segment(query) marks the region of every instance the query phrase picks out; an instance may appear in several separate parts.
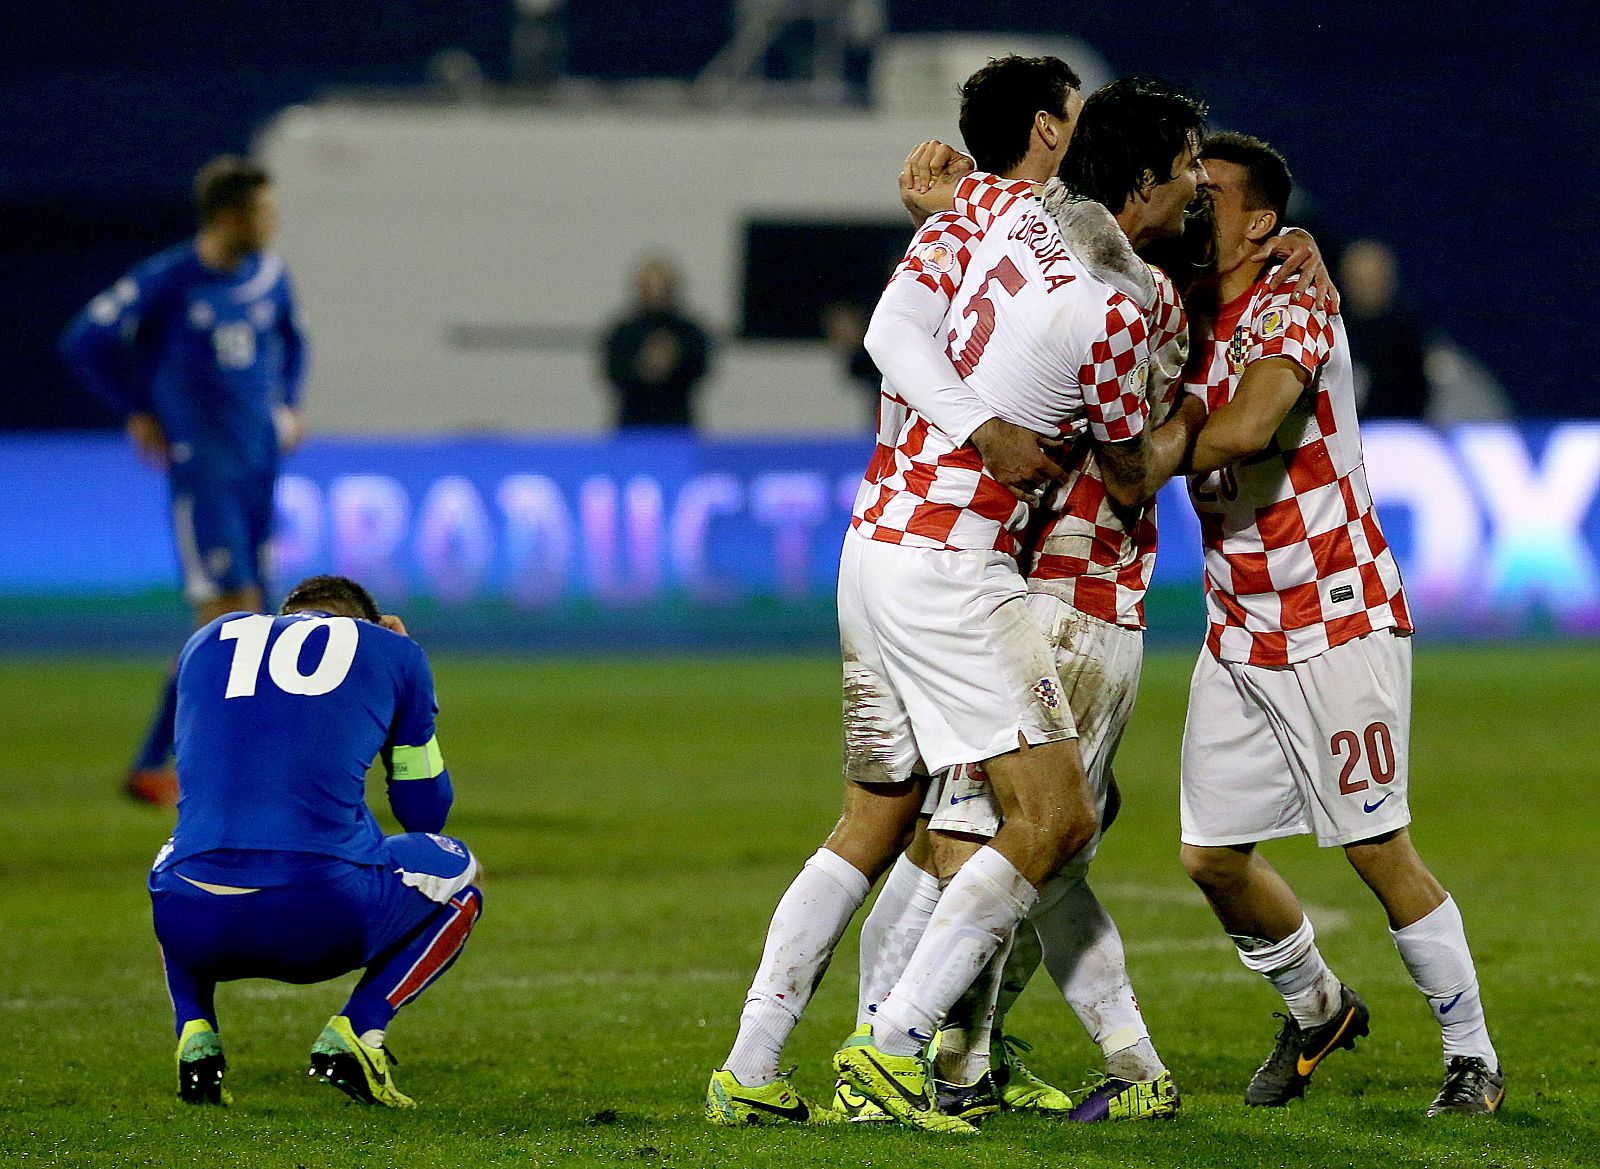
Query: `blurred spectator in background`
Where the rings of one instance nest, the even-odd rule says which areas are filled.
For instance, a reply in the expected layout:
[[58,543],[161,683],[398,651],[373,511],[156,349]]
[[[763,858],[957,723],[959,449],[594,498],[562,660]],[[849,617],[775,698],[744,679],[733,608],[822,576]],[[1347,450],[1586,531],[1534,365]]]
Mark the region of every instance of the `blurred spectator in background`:
[[645,259],[636,272],[637,301],[631,312],[610,329],[604,344],[605,372],[617,396],[617,428],[622,429],[645,427],[689,427],[694,425],[693,397],[709,366],[709,339],[705,331],[678,307],[678,273],[670,259],[658,256]]
[[1342,313],[1356,370],[1357,400],[1363,417],[1422,420],[1429,411],[1431,391],[1427,368],[1429,331],[1414,308],[1397,296],[1396,258],[1384,244],[1374,240],[1358,240],[1345,249],[1340,265],[1339,286],[1343,300]]
[[876,426],[881,384],[881,375],[864,346],[868,314],[860,305],[842,301],[835,301],[824,305],[819,314],[820,331],[825,342],[840,358],[851,389],[859,394],[871,426]]
[[[279,221],[269,173],[246,159],[222,155],[201,168],[193,190],[200,228],[194,238],[149,258],[92,301],[69,325],[61,341],[61,354],[85,385],[123,417],[129,438],[145,461],[168,476],[175,536],[187,596],[198,628],[231,611],[262,612],[280,453],[297,445],[304,431],[298,404],[307,351],[285,264],[269,247]],[[169,676],[149,731],[127,777],[126,792],[138,799],[169,806],[177,802],[177,778],[167,762],[172,750],[176,674]]]

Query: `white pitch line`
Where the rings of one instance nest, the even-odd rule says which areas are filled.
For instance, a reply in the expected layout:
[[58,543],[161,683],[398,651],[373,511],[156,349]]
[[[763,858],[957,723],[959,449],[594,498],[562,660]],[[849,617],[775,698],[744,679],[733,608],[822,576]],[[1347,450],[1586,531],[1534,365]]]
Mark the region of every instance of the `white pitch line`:
[[[1099,886],[1091,882],[1091,887],[1117,900],[1139,901],[1208,909],[1204,896],[1194,886],[1166,885],[1151,885],[1139,883],[1115,883]],[[1350,914],[1342,909],[1302,902],[1304,909],[1317,933],[1330,933],[1346,929],[1350,924]]]

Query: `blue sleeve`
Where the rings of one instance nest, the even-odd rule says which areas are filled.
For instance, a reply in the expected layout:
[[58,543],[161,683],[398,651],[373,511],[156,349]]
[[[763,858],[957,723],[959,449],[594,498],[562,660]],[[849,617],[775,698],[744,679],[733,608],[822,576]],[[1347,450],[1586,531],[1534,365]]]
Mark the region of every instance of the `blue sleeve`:
[[391,811],[406,832],[442,833],[453,803],[453,786],[446,770],[432,780],[390,781],[387,791]]
[[283,302],[278,318],[284,349],[283,382],[283,402],[293,408],[298,405],[308,363],[308,348],[291,282],[286,274],[281,285]]
[[443,828],[453,801],[453,787],[440,752],[435,727],[437,709],[432,674],[424,652],[408,640],[404,647],[408,657],[394,726],[383,756],[389,775],[387,789],[390,806],[397,820],[408,831],[438,832]]
[[63,359],[91,392],[123,417],[152,409],[142,351],[151,332],[146,320],[160,291],[160,275],[140,267],[94,299],[70,322],[59,343]]

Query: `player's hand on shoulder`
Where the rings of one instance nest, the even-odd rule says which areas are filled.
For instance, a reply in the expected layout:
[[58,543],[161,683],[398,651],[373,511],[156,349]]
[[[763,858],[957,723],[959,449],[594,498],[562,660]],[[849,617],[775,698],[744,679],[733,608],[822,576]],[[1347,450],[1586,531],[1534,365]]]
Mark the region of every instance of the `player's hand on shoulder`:
[[129,416],[126,423],[126,432],[133,443],[142,461],[157,469],[165,469],[169,465],[170,447],[161,424],[155,415],[150,413],[136,413]]
[[1052,455],[1060,450],[1060,445],[1025,428],[995,417],[980,425],[971,435],[970,442],[978,451],[991,475],[1023,502],[1037,503],[1048,486],[1063,474],[1063,469]]
[[1297,294],[1315,295],[1328,313],[1338,314],[1340,301],[1339,295],[1315,239],[1303,228],[1290,228],[1269,240],[1252,259],[1256,263],[1276,258],[1280,262],[1269,280],[1269,287],[1275,291],[1288,286]]
[[931,215],[952,209],[957,181],[975,168],[973,160],[946,144],[935,140],[919,144],[908,157],[900,176],[899,184],[902,201],[919,227]]
[[391,614],[385,614],[380,617],[379,625],[383,628],[404,636],[409,636],[408,630],[399,616]]
[[907,157],[901,176],[901,187],[924,194],[939,180],[955,181],[975,169],[975,163],[971,158],[952,147],[937,140],[930,140],[919,144]]
[[302,412],[283,403],[274,407],[273,416],[274,426],[280,451],[284,453],[290,452],[297,448],[304,439],[306,429]]

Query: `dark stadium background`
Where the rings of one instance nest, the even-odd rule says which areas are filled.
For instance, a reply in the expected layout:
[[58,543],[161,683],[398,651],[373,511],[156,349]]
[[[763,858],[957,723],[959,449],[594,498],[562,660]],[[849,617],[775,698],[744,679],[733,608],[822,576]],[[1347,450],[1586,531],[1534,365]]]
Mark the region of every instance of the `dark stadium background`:
[[[1579,3],[1478,4],[1176,3],[1133,6],[1114,0],[1045,5],[1026,0],[890,0],[887,32],[1070,32],[1097,46],[1117,72],[1155,72],[1207,95],[1217,124],[1247,128],[1283,147],[1304,187],[1328,205],[1314,220],[1330,245],[1355,234],[1389,240],[1416,298],[1497,374],[1523,415],[1600,415],[1591,362],[1600,289],[1595,210],[1600,183],[1600,36],[1591,10]],[[8,293],[0,359],[9,390],[0,400],[0,428],[104,426],[107,416],[71,386],[49,349],[60,322],[116,270],[187,228],[186,178],[209,154],[248,148],[254,127],[285,106],[330,90],[414,86],[424,80],[429,59],[447,45],[467,48],[492,80],[510,72],[515,18],[512,0],[286,0],[224,3],[127,3],[8,5],[0,38],[0,274]],[[726,41],[734,5],[713,0],[567,0],[553,22],[568,73],[607,81],[694,76]],[[812,33],[800,19],[764,62],[777,78]],[[852,52],[846,66],[863,86],[871,49]]]

